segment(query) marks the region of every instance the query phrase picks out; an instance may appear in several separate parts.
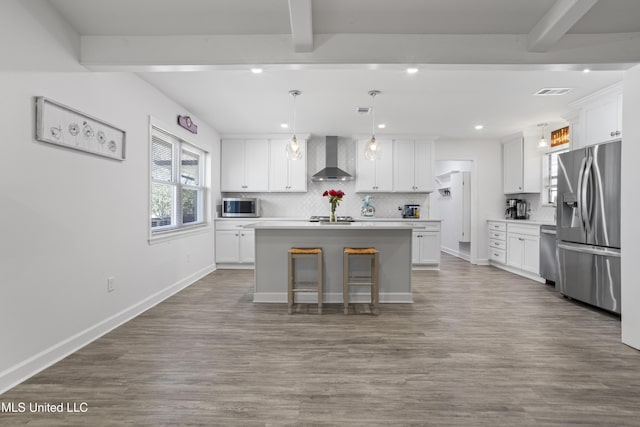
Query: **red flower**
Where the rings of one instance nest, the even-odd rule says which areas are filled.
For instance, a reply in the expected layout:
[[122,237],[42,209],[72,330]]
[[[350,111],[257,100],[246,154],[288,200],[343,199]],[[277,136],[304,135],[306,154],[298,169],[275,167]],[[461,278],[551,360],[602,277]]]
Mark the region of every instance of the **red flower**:
[[330,203],[335,204],[336,204],[341,201],[345,194],[342,190],[338,190],[330,189],[332,190],[324,191],[323,196],[324,197],[329,197],[329,199]]

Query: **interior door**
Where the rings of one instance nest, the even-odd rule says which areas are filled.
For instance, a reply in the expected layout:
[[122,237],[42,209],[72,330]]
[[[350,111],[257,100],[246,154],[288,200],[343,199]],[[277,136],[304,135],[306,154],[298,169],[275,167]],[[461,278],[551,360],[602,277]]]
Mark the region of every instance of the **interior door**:
[[588,225],[587,230],[587,243],[600,246],[620,248],[620,189],[621,179],[620,175],[621,155],[621,143],[617,141],[610,143],[597,145],[587,148],[590,152],[592,159],[589,175],[587,198]]
[[558,155],[558,185],[557,208],[557,236],[559,240],[578,243],[585,243],[586,232],[583,226],[582,214],[580,203],[581,196],[579,188],[582,184],[581,176],[584,168],[587,162],[587,153],[586,149],[579,149]]

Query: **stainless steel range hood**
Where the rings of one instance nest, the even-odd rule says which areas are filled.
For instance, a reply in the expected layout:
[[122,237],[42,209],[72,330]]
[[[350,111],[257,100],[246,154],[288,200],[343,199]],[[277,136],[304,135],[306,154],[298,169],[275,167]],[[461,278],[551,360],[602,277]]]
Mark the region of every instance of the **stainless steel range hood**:
[[315,182],[322,182],[326,181],[330,182],[343,181],[350,181],[354,179],[351,175],[337,167],[337,152],[338,136],[326,136],[326,159],[325,163],[326,167],[312,176],[311,180]]

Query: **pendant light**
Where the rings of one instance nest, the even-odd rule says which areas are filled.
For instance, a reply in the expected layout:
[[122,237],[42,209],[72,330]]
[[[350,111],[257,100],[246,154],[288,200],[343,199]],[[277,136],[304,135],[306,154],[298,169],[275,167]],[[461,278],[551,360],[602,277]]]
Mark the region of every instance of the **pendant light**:
[[541,123],[537,126],[541,128],[541,136],[538,143],[538,149],[545,149],[549,147],[549,144],[545,137],[544,132],[545,127],[549,124],[547,123]]
[[375,110],[374,105],[375,101],[375,97],[381,93],[377,90],[372,90],[367,93],[372,97],[372,108],[371,106],[372,114],[372,136],[365,149],[365,158],[368,160],[374,161],[378,159],[380,153],[379,146],[376,140],[375,135]]
[[295,105],[296,97],[300,95],[302,91],[296,90],[292,90],[288,92],[293,98],[293,134],[286,147],[286,154],[288,159],[293,160],[298,160],[302,158],[302,152],[299,141],[297,140],[296,133],[296,107]]

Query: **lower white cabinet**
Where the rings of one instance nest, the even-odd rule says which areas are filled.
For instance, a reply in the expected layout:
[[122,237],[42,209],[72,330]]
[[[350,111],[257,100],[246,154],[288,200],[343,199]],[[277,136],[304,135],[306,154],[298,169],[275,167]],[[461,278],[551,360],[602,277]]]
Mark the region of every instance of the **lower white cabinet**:
[[507,265],[521,269],[535,274],[539,274],[539,225],[533,226],[509,224],[507,230]]
[[235,220],[233,221],[218,221],[216,225],[215,239],[216,263],[221,264],[253,264],[255,261],[255,230],[243,228],[243,226],[256,221],[245,221]]
[[441,256],[441,234],[439,222],[426,222],[422,223],[415,223],[412,235],[412,264],[417,265],[436,265],[440,264]]
[[490,221],[488,225],[488,239],[489,243],[488,252],[488,258],[491,264],[502,268],[517,274],[539,281],[544,281],[539,276],[539,266],[540,224],[527,224],[523,222],[516,223],[503,221]]

